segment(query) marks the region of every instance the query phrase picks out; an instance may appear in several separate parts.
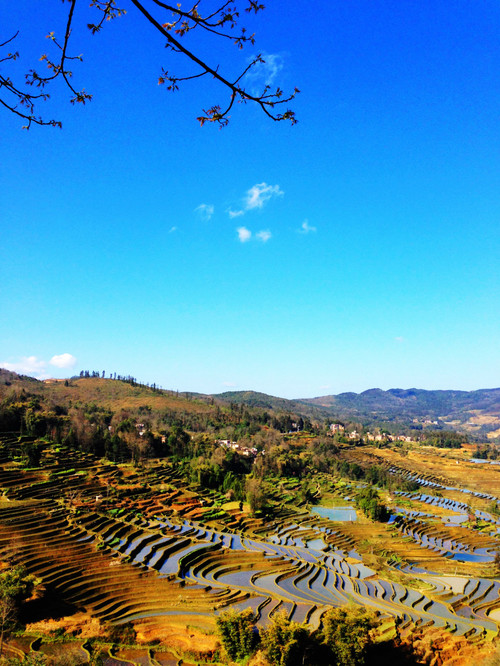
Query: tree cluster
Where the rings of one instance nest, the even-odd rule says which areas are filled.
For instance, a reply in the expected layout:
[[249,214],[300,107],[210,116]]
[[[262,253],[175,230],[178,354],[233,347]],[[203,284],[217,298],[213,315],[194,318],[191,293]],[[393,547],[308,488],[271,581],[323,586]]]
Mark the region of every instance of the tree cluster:
[[462,444],[468,443],[468,437],[464,434],[452,431],[442,430],[428,430],[423,432],[420,438],[420,442],[423,444],[433,446],[440,448],[462,448]]
[[407,492],[412,492],[417,490],[421,487],[418,482],[412,480],[404,479],[397,475],[393,474],[385,468],[378,465],[371,465],[365,468],[357,463],[339,459],[334,462],[332,468],[343,477],[352,480],[362,480],[373,486],[377,486],[381,488],[386,488],[390,490],[399,490]]
[[218,634],[226,654],[234,661],[244,660],[253,654],[258,648],[262,649],[271,666],[295,666],[299,664],[306,666],[316,666],[321,663],[337,666],[361,666],[365,664],[372,644],[371,632],[377,625],[375,615],[363,608],[349,607],[329,610],[324,616],[322,627],[319,631],[313,631],[306,625],[289,620],[285,613],[276,613],[266,628],[258,632],[251,609],[240,613],[230,612],[222,613],[217,619]]
[[389,519],[390,513],[385,505],[381,503],[378,493],[373,486],[369,486],[366,488],[362,489],[356,498],[356,504],[367,517],[374,521],[385,522]]

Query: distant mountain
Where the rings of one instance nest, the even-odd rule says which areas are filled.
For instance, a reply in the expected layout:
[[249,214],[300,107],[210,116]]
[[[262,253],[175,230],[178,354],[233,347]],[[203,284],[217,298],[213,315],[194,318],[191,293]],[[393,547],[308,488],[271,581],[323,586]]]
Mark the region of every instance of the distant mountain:
[[470,413],[478,411],[486,411],[500,417],[500,388],[492,389],[483,389],[469,392],[465,391],[443,390],[427,390],[411,388],[412,389],[392,389],[385,391],[378,389],[370,389],[359,394],[353,393],[345,393],[301,400],[307,404],[362,414],[375,413],[380,417],[393,417],[399,415],[405,415],[409,417],[449,420],[458,419],[462,421],[466,419]]
[[393,422],[412,426],[447,427],[479,435],[500,436],[500,388],[471,391],[408,389],[391,389],[386,391],[374,387],[359,394],[350,392],[307,399],[288,400],[251,391],[229,392],[213,396],[219,399],[277,410],[286,410],[310,416],[348,421],[358,421],[366,425]]

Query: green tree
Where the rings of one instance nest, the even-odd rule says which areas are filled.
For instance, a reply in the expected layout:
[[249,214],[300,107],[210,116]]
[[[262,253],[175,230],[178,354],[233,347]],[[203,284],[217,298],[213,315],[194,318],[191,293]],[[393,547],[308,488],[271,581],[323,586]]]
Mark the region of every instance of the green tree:
[[305,626],[289,620],[285,613],[278,613],[273,616],[271,623],[262,633],[261,638],[263,647],[267,658],[273,666],[294,666],[307,663],[305,657],[310,644],[310,635],[308,630]]
[[366,663],[367,650],[371,642],[370,631],[376,624],[374,616],[363,607],[343,607],[329,610],[323,618],[323,641],[332,653],[336,666],[361,666]]
[[34,589],[37,581],[33,575],[28,574],[23,566],[16,566],[8,569],[0,573],[0,659],[3,651],[3,644],[5,633],[14,626],[17,620],[19,610],[23,602],[32,595]]
[[222,644],[227,654],[233,661],[243,659],[252,654],[256,647],[258,642],[258,634],[255,628],[254,623],[255,619],[251,608],[239,613],[232,611],[228,611],[223,613],[217,617],[216,622],[219,635]]
[[250,510],[253,515],[263,512],[267,509],[267,504],[262,481],[254,478],[255,479],[248,479],[246,483],[246,495]]
[[42,447],[41,445],[31,441],[28,441],[21,444],[21,452],[24,458],[26,466],[32,468],[39,467],[43,451]]

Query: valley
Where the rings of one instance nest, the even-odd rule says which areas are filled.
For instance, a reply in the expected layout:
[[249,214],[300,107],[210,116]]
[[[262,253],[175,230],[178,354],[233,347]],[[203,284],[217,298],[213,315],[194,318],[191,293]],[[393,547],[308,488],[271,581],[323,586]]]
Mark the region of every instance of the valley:
[[[211,398],[197,400],[100,378],[72,379],[66,384],[31,383],[15,376],[3,388],[3,421],[20,416],[19,429],[0,434],[0,550],[3,570],[20,565],[37,579],[37,593],[22,608],[23,631],[11,634],[4,647],[7,657],[38,654],[47,663],[62,663],[62,655],[71,651],[73,663],[91,663],[98,656],[105,664],[225,663],[216,621],[223,612],[251,609],[257,630],[266,630],[280,613],[314,633],[319,631],[330,608],[366,608],[377,618],[373,642],[387,649],[406,649],[414,663],[466,664],[495,652],[500,626],[500,467],[493,458],[474,459],[478,444],[464,443],[454,448],[441,448],[414,441],[355,442],[330,434],[323,424],[308,417],[307,429],[287,431],[287,421],[295,423],[301,414],[224,405]],[[429,637],[439,649],[430,650]]]

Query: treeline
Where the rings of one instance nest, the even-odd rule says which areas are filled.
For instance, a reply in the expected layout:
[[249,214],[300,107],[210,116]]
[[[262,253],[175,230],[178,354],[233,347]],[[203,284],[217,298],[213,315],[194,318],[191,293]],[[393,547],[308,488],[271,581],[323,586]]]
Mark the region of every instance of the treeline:
[[38,394],[30,393],[23,389],[18,393],[14,392],[5,398],[0,404],[0,431],[7,432],[18,432],[36,437],[41,437],[49,434],[56,435],[68,428],[70,421],[66,407],[58,405],[43,405],[41,398]]
[[[148,388],[159,392],[163,391],[162,387],[154,383],[144,383],[140,382],[134,377],[130,375],[122,375],[110,372],[107,378],[111,380],[121,381],[135,387]],[[79,378],[106,378],[106,371],[96,371],[82,370],[79,374]]]
[[386,469],[378,465],[371,465],[365,468],[354,462],[351,463],[344,460],[336,460],[333,465],[335,471],[342,477],[351,480],[362,480],[370,485],[375,486],[389,490],[399,490],[407,492],[412,492],[417,490],[421,487],[416,481],[404,479],[396,474],[392,474]]
[[500,451],[498,447],[491,445],[485,444],[487,445],[480,446],[478,445],[473,454],[473,458],[488,460],[497,460],[500,456]]

